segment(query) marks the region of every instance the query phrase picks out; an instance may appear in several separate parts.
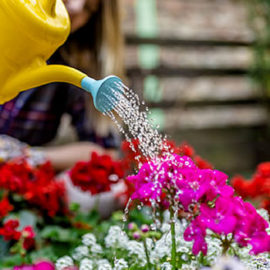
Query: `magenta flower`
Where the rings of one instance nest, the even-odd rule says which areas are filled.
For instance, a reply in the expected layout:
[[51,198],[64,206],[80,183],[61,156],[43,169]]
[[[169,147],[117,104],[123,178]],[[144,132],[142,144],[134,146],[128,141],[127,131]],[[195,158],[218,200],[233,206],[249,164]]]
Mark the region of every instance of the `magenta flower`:
[[206,226],[202,223],[201,223],[200,219],[196,218],[195,218],[184,232],[184,239],[187,241],[192,241],[194,240],[192,251],[194,255],[196,255],[201,251],[205,256],[207,253],[207,244],[205,240],[206,234]]
[[222,197],[217,198],[215,204],[212,208],[205,204],[201,204],[200,209],[200,214],[191,223],[187,228],[184,235],[186,241],[190,241],[194,240],[193,249],[194,254],[198,254],[199,251],[205,252],[205,248],[203,245],[203,240],[205,237],[205,229],[210,229],[215,233],[222,235],[233,234],[233,240],[241,246],[247,246],[249,243],[252,247],[251,254],[257,254],[263,252],[270,251],[270,236],[267,234],[266,229],[268,225],[266,221],[257,213],[255,208],[249,203],[244,202],[240,197]]
[[168,202],[180,202],[179,207],[187,211],[188,211],[190,205],[197,203],[200,201],[210,201],[215,199],[217,195],[230,196],[233,194],[233,189],[226,184],[227,179],[227,175],[217,170],[203,169],[199,169],[194,163],[191,158],[185,156],[181,157],[175,154],[172,154],[151,160],[142,165],[137,175],[129,176],[127,180],[134,184],[135,190],[131,197],[133,200],[137,199],[144,203],[154,200],[155,201],[165,201],[168,208]]
[[206,204],[202,204],[200,208],[200,216],[199,216],[202,223],[214,232],[218,234],[222,234],[226,235],[233,232],[234,231],[236,226],[237,220],[236,216],[234,214],[234,206],[235,208],[234,202],[232,198],[228,198],[218,197],[215,203],[215,207],[211,208],[207,205]]
[[176,207],[191,214],[191,222],[183,234],[186,241],[193,241],[193,253],[197,255],[200,251],[205,255],[207,252],[207,244],[205,240],[207,228],[211,230],[216,234],[223,235],[233,234],[233,239],[238,245],[243,246],[252,245],[251,253],[256,254],[266,251],[270,251],[270,237],[266,231],[268,224],[256,211],[256,209],[249,203],[245,203],[241,198],[233,196],[234,192],[233,188],[227,185],[227,175],[217,170],[205,169],[199,169],[190,158],[185,156],[181,157],[175,154],[169,154],[144,163],[140,169],[137,175],[128,177],[128,181],[134,184],[135,190],[131,198],[136,199],[144,203],[149,203],[168,208],[172,206]]
[[14,267],[14,270],[53,270],[55,269],[53,264],[50,262],[44,261],[42,261],[33,265],[29,265],[17,266]]

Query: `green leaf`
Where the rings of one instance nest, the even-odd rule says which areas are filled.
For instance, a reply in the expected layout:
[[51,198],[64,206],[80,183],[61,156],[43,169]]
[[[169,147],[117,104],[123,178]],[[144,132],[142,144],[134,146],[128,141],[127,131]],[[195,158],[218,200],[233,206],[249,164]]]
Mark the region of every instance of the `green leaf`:
[[50,225],[52,226],[46,226],[41,232],[41,237],[55,241],[62,242],[73,242],[77,240],[77,233],[70,229],[65,229],[58,226]]
[[5,267],[10,267],[17,266],[23,264],[24,261],[23,261],[22,257],[18,254],[15,255],[6,257],[0,260],[0,269],[3,269]]

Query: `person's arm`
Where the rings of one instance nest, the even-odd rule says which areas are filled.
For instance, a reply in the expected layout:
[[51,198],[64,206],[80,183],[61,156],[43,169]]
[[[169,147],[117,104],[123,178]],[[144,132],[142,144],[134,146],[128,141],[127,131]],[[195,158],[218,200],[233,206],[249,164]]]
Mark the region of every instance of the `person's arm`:
[[96,144],[89,142],[76,142],[71,144],[61,146],[45,147],[39,149],[45,154],[45,158],[51,161],[54,168],[58,171],[62,171],[71,168],[76,162],[81,161],[86,161],[90,159],[90,153],[94,151],[100,154],[108,154],[113,156],[117,153],[113,150],[106,150]]

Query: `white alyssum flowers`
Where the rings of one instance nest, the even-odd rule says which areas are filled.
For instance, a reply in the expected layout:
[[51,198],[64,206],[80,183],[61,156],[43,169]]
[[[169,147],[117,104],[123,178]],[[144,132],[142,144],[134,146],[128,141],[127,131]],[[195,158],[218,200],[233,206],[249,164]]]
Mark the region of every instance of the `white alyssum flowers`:
[[128,263],[123,259],[116,259],[114,263],[115,263],[115,265],[114,270],[121,270],[128,269]]
[[96,244],[96,238],[92,233],[88,233],[86,234],[82,237],[82,241],[83,245],[87,246],[91,246],[95,244]]
[[73,259],[78,261],[82,259],[87,256],[88,256],[89,252],[89,250],[87,246],[81,245],[83,246],[79,246],[74,250],[72,255]]
[[93,261],[87,258],[84,258],[80,263],[80,265],[79,270],[92,270],[94,269],[94,265]]
[[74,264],[72,258],[68,256],[64,256],[64,257],[59,258],[56,263],[55,265],[56,269],[57,270],[64,270],[64,268],[71,266],[75,265]]
[[105,238],[105,244],[107,248],[111,247],[120,248],[126,249],[128,245],[128,241],[129,241],[128,237],[124,231],[118,226],[114,225],[116,226],[111,226],[107,235]]
[[[59,259],[56,264],[56,270],[64,270],[66,267],[75,265],[79,266],[79,270],[127,270],[132,267],[135,269],[147,266],[147,259],[143,239],[144,239],[151,264],[160,266],[160,270],[172,270],[169,260],[171,255],[171,248],[172,242],[170,228],[170,221],[165,218],[165,220],[160,228],[161,237],[156,239],[146,238],[136,240],[130,239],[126,232],[119,226],[111,226],[104,240],[104,243],[98,243],[94,234],[88,233],[82,237],[82,244],[75,249],[71,257],[65,256]],[[213,270],[221,264],[222,248],[222,243],[220,239],[215,238],[213,234],[209,231],[206,241],[208,246],[208,251],[203,260],[209,265],[213,265],[213,268],[203,268],[201,263],[200,256],[195,257],[192,253],[192,242],[186,242],[183,237],[184,232],[188,224],[185,220],[175,220],[176,242],[176,248],[178,255],[182,262],[181,270],[193,270],[204,269]],[[266,253],[261,254],[257,256],[253,256],[249,254],[250,246],[239,248],[234,242],[231,246],[231,250],[240,260],[241,269],[250,270],[270,270],[270,255]],[[266,220],[270,220],[267,211],[259,210],[259,212]],[[237,263],[235,260],[230,261],[228,257],[228,263],[233,265]],[[234,237],[229,234],[227,238]]]

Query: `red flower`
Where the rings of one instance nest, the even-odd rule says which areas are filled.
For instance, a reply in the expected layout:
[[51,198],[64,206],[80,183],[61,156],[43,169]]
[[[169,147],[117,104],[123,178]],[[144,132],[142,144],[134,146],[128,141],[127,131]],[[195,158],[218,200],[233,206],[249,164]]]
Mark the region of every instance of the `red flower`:
[[13,205],[10,204],[8,199],[9,198],[5,197],[0,201],[0,219],[5,217],[9,212],[13,210],[14,206],[13,208]]
[[118,161],[114,161],[109,155],[99,155],[93,151],[90,161],[86,162],[80,162],[76,163],[74,167],[71,169],[70,174],[71,179],[74,185],[80,187],[84,191],[88,191],[92,194],[97,194],[102,192],[111,191],[111,185],[116,183],[119,179],[123,178],[124,174],[122,167],[122,163]]
[[245,199],[245,198],[250,197],[251,193],[250,191],[251,181],[249,181],[245,180],[242,176],[238,175],[234,177],[233,177],[231,181],[232,186],[234,187],[235,191]]
[[23,247],[25,250],[29,250],[33,248],[35,245],[35,238],[34,240],[35,234],[32,227],[30,226],[26,226],[21,233],[21,235],[23,238]]
[[259,164],[256,171],[251,180],[246,181],[243,177],[239,176],[235,176],[232,180],[232,184],[238,194],[245,198],[250,198],[255,199],[259,201],[261,206],[268,210],[270,213],[270,162],[265,162],[260,164]]
[[2,235],[6,241],[13,240],[19,240],[21,236],[21,232],[17,231],[16,229],[19,225],[19,224],[18,220],[16,220],[10,219],[4,223],[4,227],[0,228],[0,235]]
[[193,157],[195,152],[193,148],[193,147],[190,146],[187,142],[183,142],[179,147],[179,154],[183,156],[188,156],[192,158]]
[[[29,203],[45,212],[50,216],[54,216],[58,212],[66,212],[66,199],[64,183],[60,181],[56,181],[54,177],[55,176],[53,168],[49,161],[38,167],[33,167],[29,164],[22,158],[5,163],[0,168],[0,188],[16,193],[23,196]],[[0,216],[1,218],[1,211]]]
[[211,165],[208,161],[207,161],[201,158],[201,157],[197,155],[198,156],[193,157],[193,159],[196,165],[201,169],[213,169],[212,163]]
[[257,168],[257,173],[262,176],[265,177],[270,177],[270,162],[266,162],[259,164]]

